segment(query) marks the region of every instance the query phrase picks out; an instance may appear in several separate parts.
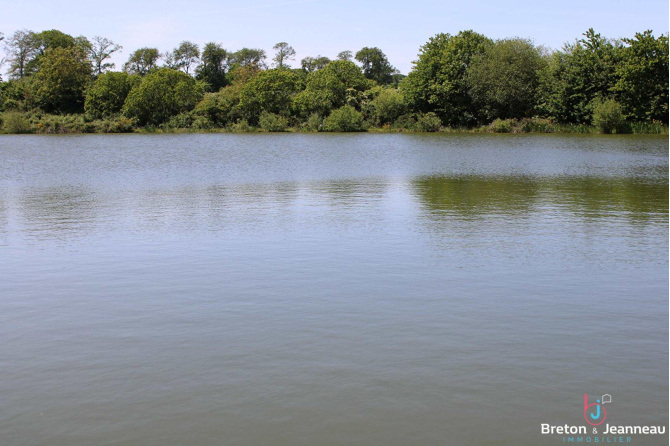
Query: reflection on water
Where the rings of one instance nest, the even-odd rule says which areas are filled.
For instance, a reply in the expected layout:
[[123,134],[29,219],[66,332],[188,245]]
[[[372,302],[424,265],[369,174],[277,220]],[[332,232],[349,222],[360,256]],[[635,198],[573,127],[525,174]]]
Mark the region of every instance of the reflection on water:
[[449,215],[467,217],[485,216],[491,214],[508,214],[513,215],[537,212],[553,207],[559,207],[570,212],[577,218],[610,218],[614,212],[618,218],[628,217],[633,220],[644,221],[650,219],[662,220],[667,219],[668,207],[668,188],[665,182],[646,182],[634,177],[614,178],[585,177],[569,178],[493,177],[461,177],[427,176],[413,180],[412,185],[416,196],[424,206],[425,210],[433,215]]
[[[581,425],[583,393],[614,395],[607,421],[620,425],[664,425],[668,416],[668,145],[667,138],[499,135],[398,135],[144,135],[37,138],[30,136],[0,138],[0,371],[0,434],[2,445],[126,445],[501,444],[535,445],[548,441],[540,435],[540,423]],[[645,444],[667,444],[667,436],[634,439]]]
[[[89,186],[73,186],[26,190],[16,197],[15,215],[21,232],[39,240],[77,238],[98,231],[154,231],[172,227],[182,230],[250,230],[259,225],[304,224],[342,225],[368,219],[383,218],[383,208],[392,209],[394,204],[402,203],[401,216],[409,207],[416,210],[414,224],[428,220],[438,227],[454,219],[476,220],[494,217],[527,219],[540,214],[562,216],[575,222],[596,220],[629,219],[631,224],[660,223],[667,221],[668,207],[668,188],[666,183],[642,181],[634,177],[562,177],[556,178],[455,176],[428,175],[411,178],[407,182],[376,179],[229,185],[223,184],[128,191],[97,191]],[[7,226],[7,211],[4,199],[0,204],[0,217]]]

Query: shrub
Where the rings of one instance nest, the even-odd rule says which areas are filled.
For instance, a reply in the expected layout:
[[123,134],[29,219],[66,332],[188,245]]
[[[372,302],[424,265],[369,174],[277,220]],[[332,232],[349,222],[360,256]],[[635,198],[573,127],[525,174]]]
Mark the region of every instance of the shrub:
[[496,119],[489,125],[489,129],[495,133],[508,133],[512,131],[514,125],[514,121],[509,119],[504,120]]
[[87,90],[84,108],[88,117],[92,119],[98,119],[117,114],[120,112],[129,93],[134,85],[138,84],[140,80],[139,76],[131,76],[124,72],[110,72],[99,75],[94,84]]
[[95,127],[95,131],[99,133],[129,133],[133,132],[134,128],[134,124],[132,120],[126,117],[121,116],[117,116],[117,117],[105,119],[106,120],[98,120],[91,122]]
[[136,119],[140,125],[158,125],[168,121],[171,117],[183,112],[187,112],[193,109],[203,96],[203,86],[190,76],[183,72],[165,68],[150,73],[143,78],[141,83],[132,88],[126,99],[123,109],[124,115]]
[[0,112],[13,110],[20,111],[29,110],[38,106],[37,99],[35,93],[36,89],[34,75],[20,79],[12,80],[5,82],[0,82]]
[[36,127],[37,133],[52,134],[81,133],[93,133],[95,130],[95,126],[90,122],[85,122],[82,115],[55,115],[47,114],[33,117],[38,119]]
[[260,116],[263,111],[271,113],[278,113],[291,110],[294,96],[304,89],[304,82],[301,75],[295,71],[283,69],[271,69],[259,72],[241,87],[239,106],[250,123],[256,125],[259,121]]
[[323,123],[323,119],[321,117],[318,113],[312,113],[307,120],[305,124],[305,128],[309,131],[319,132],[318,131],[322,129],[321,128]]
[[442,125],[442,120],[434,113],[430,112],[419,116],[415,125],[415,129],[420,132],[437,132],[441,129]]
[[288,126],[288,120],[284,117],[278,114],[270,113],[266,111],[260,114],[259,123],[261,129],[267,132],[281,132],[285,131]]
[[614,99],[603,100],[598,98],[592,102],[593,118],[593,123],[600,132],[608,134],[611,133],[620,133],[624,132],[626,123],[622,108]]
[[194,116],[189,112],[184,112],[177,115],[173,116],[165,123],[160,127],[164,130],[177,129],[186,129],[191,128],[194,120]]
[[376,98],[371,101],[371,105],[374,107],[376,123],[381,125],[394,122],[398,117],[406,113],[407,107],[404,97],[398,89],[383,89]]
[[398,117],[393,124],[392,127],[396,129],[403,130],[410,130],[415,128],[416,122],[415,116],[412,114],[405,114]]
[[10,111],[4,113],[1,118],[3,132],[6,133],[15,134],[30,133],[32,129],[29,121],[23,113],[15,111]]
[[523,118],[519,123],[521,132],[531,133],[551,133],[554,129],[554,123],[550,119],[540,118]]
[[296,108],[304,115],[316,112],[325,116],[331,110],[347,105],[358,103],[361,95],[375,83],[365,78],[360,68],[354,62],[343,60],[338,60],[331,62],[322,69],[310,73],[306,79],[306,89],[295,96],[294,103]]
[[255,127],[250,126],[247,120],[243,119],[232,125],[230,129],[234,132],[243,132],[241,133],[250,132],[254,132],[256,131]]
[[242,118],[242,112],[239,106],[240,98],[241,86],[237,85],[233,85],[221,89],[218,93],[207,93],[204,98],[198,103],[193,111],[197,115],[207,118],[215,127],[224,127],[228,124],[233,123]]
[[324,130],[336,132],[353,132],[365,130],[363,116],[351,106],[347,105],[333,111],[324,121],[323,126]]

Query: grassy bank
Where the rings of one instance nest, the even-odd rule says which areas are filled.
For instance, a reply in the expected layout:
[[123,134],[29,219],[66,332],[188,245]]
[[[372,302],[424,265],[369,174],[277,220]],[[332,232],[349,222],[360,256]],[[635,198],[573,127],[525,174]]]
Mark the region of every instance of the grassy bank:
[[[36,112],[30,113],[12,111],[0,114],[0,134],[80,134],[103,133],[243,133],[276,132],[310,133],[329,131],[321,121],[310,125],[303,124],[267,127],[250,125],[243,120],[235,124],[224,127],[184,127],[172,122],[158,126],[137,126],[132,119],[121,116],[99,120],[87,120],[84,115],[53,115]],[[549,119],[534,118],[517,120],[497,120],[487,125],[472,128],[443,126],[439,123],[416,120],[406,120],[382,126],[375,126],[365,122],[363,126],[356,131],[375,133],[595,133],[605,133],[595,125],[581,124],[560,124]],[[659,122],[649,123],[628,123],[613,133],[628,134],[669,134],[669,126]]]

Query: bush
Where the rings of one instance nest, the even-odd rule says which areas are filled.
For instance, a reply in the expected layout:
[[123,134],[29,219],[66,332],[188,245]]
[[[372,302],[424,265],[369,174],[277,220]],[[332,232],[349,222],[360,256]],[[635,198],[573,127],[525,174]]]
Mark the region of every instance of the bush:
[[405,114],[398,117],[393,124],[392,128],[400,130],[410,130],[415,128],[416,124],[416,120],[414,114]]
[[105,119],[106,120],[97,120],[92,122],[95,128],[95,132],[100,133],[130,133],[134,131],[134,124],[132,120],[128,118],[121,116],[117,116],[117,117]]
[[88,117],[92,119],[99,119],[120,113],[126,99],[132,88],[140,82],[139,76],[131,76],[124,72],[110,72],[99,75],[94,84],[87,90],[84,108]]
[[141,83],[132,88],[126,99],[123,109],[124,115],[136,119],[140,125],[158,125],[168,121],[173,116],[192,110],[203,97],[203,86],[190,76],[183,72],[165,68],[150,73],[142,79]]
[[351,106],[347,105],[333,111],[324,121],[323,126],[324,130],[335,132],[352,132],[363,131],[365,130],[363,116]]
[[622,111],[622,107],[613,99],[604,100],[597,98],[592,102],[593,118],[593,124],[600,132],[608,134],[611,133],[623,133],[626,129],[626,118]]
[[230,131],[237,132],[245,133],[250,132],[255,132],[256,128],[252,126],[251,127],[246,119],[243,119],[234,124],[230,127]]
[[4,113],[1,117],[2,129],[4,133],[17,134],[30,133],[32,129],[29,121],[26,116],[22,113],[14,111],[10,111]]
[[489,130],[490,130],[496,133],[508,133],[512,131],[514,125],[514,121],[509,119],[504,120],[496,119],[489,126]]
[[323,120],[319,114],[317,113],[312,113],[307,120],[304,126],[306,130],[310,131],[317,132],[321,129],[323,124]]
[[263,111],[273,113],[290,112],[293,105],[293,99],[295,95],[304,89],[304,81],[299,73],[291,70],[281,69],[262,70],[241,86],[239,106],[250,123],[256,125],[259,121],[260,116]]
[[95,126],[93,123],[85,121],[82,115],[57,115],[46,114],[42,115],[36,115],[32,117],[37,120],[36,127],[36,132],[44,134],[88,133],[93,133],[95,130]]
[[434,113],[430,112],[419,116],[415,125],[415,129],[420,132],[437,132],[441,129],[442,125],[442,120]]
[[239,106],[241,87],[238,85],[234,85],[223,88],[217,93],[207,93],[202,100],[196,106],[193,111],[196,115],[206,118],[216,127],[222,127],[235,122],[242,118],[242,112]]
[[260,116],[259,120],[259,124],[261,129],[267,132],[283,132],[287,129],[288,125],[288,120],[284,117],[280,115],[264,111]]
[[381,125],[394,122],[398,117],[406,113],[407,107],[404,97],[398,89],[383,89],[376,98],[371,101],[371,104],[374,108],[375,118],[376,124],[381,124]]
[[524,118],[519,122],[520,130],[521,132],[530,133],[549,133],[553,132],[554,128],[554,123],[550,119],[540,118]]
[[165,123],[160,127],[164,130],[179,129],[186,129],[191,128],[194,120],[194,116],[189,112],[184,112],[177,115],[173,116]]

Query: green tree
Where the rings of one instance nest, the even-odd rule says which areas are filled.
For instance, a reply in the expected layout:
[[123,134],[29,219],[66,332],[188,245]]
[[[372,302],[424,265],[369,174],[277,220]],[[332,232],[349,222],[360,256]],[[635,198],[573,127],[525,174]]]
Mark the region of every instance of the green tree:
[[121,46],[106,38],[98,36],[95,36],[90,43],[88,50],[89,56],[92,60],[94,73],[99,75],[115,67],[115,64],[110,62],[105,62],[115,53],[123,49]]
[[330,61],[330,59],[324,56],[320,56],[314,57],[306,57],[301,60],[302,69],[308,73],[324,68]]
[[535,47],[530,40],[515,38],[499,40],[486,46],[485,52],[474,56],[466,72],[466,77],[469,93],[480,112],[480,116],[488,121],[498,118],[502,119],[530,117],[537,103],[537,90],[539,83],[539,72],[544,66],[545,62],[541,48]]
[[255,64],[243,65],[234,64],[230,69],[227,76],[228,82],[233,85],[242,85],[246,83],[255,76],[262,70]]
[[607,39],[589,29],[582,38],[573,44],[565,45],[563,51],[556,52],[551,56],[546,68],[541,75],[539,91],[540,97],[540,109],[544,115],[555,119],[560,122],[577,123],[590,123],[592,119],[592,101],[597,97],[609,97],[617,81],[616,67],[620,60],[621,46],[619,42]]
[[37,106],[34,96],[34,83],[32,77],[27,77],[20,79],[10,79],[9,81],[0,83],[0,111],[13,110],[21,110],[26,111]]
[[397,71],[389,62],[385,54],[378,48],[374,47],[374,48],[365,47],[356,53],[355,58],[362,66],[363,72],[366,78],[373,80],[382,85],[393,83],[393,74],[397,73]]
[[272,46],[276,53],[273,59],[275,68],[281,68],[290,67],[287,62],[294,59],[296,53],[294,49],[289,45],[285,42],[280,42]]
[[371,102],[371,104],[374,109],[375,123],[381,125],[393,123],[396,119],[408,111],[407,103],[403,95],[399,90],[391,88],[384,88]]
[[483,53],[491,40],[482,35],[470,30],[460,32],[455,36],[447,34],[439,34],[431,38],[425,45],[421,47],[418,60],[414,62],[414,67],[400,86],[405,96],[415,110],[422,112],[433,112],[445,123],[451,125],[472,125],[478,122],[478,114],[469,94],[466,78],[466,71],[473,57]]
[[167,60],[167,64],[170,68],[177,69],[182,69],[186,74],[190,74],[190,69],[198,63],[200,56],[199,48],[197,44],[187,41],[182,41],[179,46],[166,56]]
[[294,96],[304,88],[302,76],[292,70],[280,69],[269,69],[260,72],[243,85],[240,95],[240,107],[252,125],[256,125],[262,112],[281,114],[290,114]]
[[266,68],[265,60],[266,58],[266,54],[264,50],[260,49],[247,48],[243,48],[231,54],[228,61],[229,65],[238,65],[242,66],[253,65],[263,69]]
[[633,39],[623,38],[623,42],[628,45],[621,51],[621,59],[616,68],[617,80],[614,90],[629,116],[637,121],[658,120],[668,124],[668,72],[669,68],[668,45],[668,36],[664,35],[654,38],[652,31],[648,30],[642,33],[636,33]]
[[99,75],[93,84],[87,90],[85,102],[85,111],[88,116],[94,119],[98,119],[120,113],[127,97],[132,88],[140,82],[141,77],[121,72],[108,72]]
[[[76,39],[70,35],[57,30],[53,29],[51,30],[46,30],[33,35],[33,44],[35,48],[34,57],[30,60],[28,62],[26,67],[29,73],[36,73],[40,68],[42,58],[49,49],[64,48],[81,47],[84,42]],[[85,46],[81,48],[85,50]]]
[[17,79],[21,79],[29,74],[28,68],[28,64],[33,58],[37,51],[36,34],[32,31],[23,29],[15,32],[6,42],[9,58],[10,67],[8,72],[11,78]]
[[185,73],[167,68],[162,68],[147,74],[138,85],[134,86],[127,97],[122,110],[124,115],[137,119],[140,125],[156,125],[164,123],[171,117],[183,112],[189,112],[203,98],[203,86],[193,78]]
[[132,53],[128,60],[124,65],[124,71],[130,74],[136,74],[142,76],[146,75],[153,70],[157,69],[158,67],[157,63],[161,55],[157,49],[144,47],[137,50]]
[[81,112],[84,105],[85,91],[91,80],[91,64],[84,50],[78,47],[71,47],[67,48],[58,47],[46,50],[42,58],[39,71],[35,74],[36,94],[40,106],[47,112],[66,112],[70,113]]
[[334,109],[347,105],[359,105],[363,93],[372,86],[373,82],[365,78],[360,69],[353,62],[338,60],[330,63],[322,69],[308,74],[306,80],[306,89],[295,97],[295,103],[299,110],[306,116],[314,112],[324,116]]
[[352,51],[346,50],[339,53],[338,52],[337,59],[339,60],[348,61],[352,61],[353,57],[353,55]]
[[599,131],[606,134],[613,133],[621,133],[625,130],[626,118],[619,103],[618,103],[613,99],[603,100],[600,98],[596,98],[593,102],[592,106],[593,114],[593,125],[597,127]]
[[363,117],[361,113],[357,111],[354,107],[347,105],[340,108],[333,110],[331,114],[324,120],[323,127],[324,130],[332,132],[356,132],[365,130]]
[[196,78],[205,82],[207,91],[212,92],[216,92],[227,84],[226,73],[228,69],[229,53],[219,44],[215,42],[210,42],[205,44],[202,53],[200,65],[196,69]]
[[223,127],[227,125],[232,124],[243,118],[242,111],[239,106],[240,100],[240,96],[243,84],[239,83],[235,83],[232,85],[222,88],[217,93],[207,93],[203,99],[196,106],[194,110],[194,114],[207,118],[214,126]]

